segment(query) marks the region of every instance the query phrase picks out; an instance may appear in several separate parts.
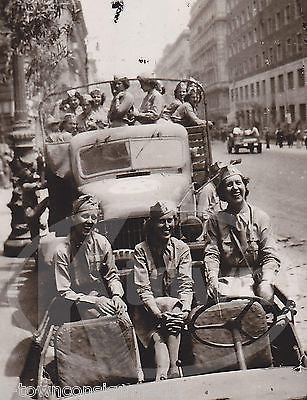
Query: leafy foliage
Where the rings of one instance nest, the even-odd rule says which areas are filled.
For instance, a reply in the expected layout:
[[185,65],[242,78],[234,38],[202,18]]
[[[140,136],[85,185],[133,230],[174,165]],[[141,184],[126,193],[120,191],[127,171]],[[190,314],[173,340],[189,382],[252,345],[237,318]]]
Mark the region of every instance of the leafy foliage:
[[[26,73],[28,81],[32,79],[35,86],[40,87],[45,86],[48,75],[48,71],[55,71],[59,63],[65,58],[69,57],[69,52],[67,48],[68,38],[72,31],[73,24],[77,19],[78,12],[74,0],[0,0],[0,16],[5,28],[2,32],[6,37],[6,41],[10,45],[5,49],[6,61],[6,67],[10,66],[10,61],[13,53],[27,55],[28,65]],[[9,68],[2,72],[2,79],[8,77],[10,72]]]

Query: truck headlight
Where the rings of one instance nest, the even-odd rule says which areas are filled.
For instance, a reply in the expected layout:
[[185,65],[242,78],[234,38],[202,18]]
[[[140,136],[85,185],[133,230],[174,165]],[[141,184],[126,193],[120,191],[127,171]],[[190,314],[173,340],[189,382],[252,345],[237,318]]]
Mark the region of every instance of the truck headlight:
[[188,241],[195,241],[202,234],[203,230],[203,226],[202,222],[198,217],[192,216],[188,216],[185,220],[181,222],[181,226],[180,224],[182,234],[183,234]]

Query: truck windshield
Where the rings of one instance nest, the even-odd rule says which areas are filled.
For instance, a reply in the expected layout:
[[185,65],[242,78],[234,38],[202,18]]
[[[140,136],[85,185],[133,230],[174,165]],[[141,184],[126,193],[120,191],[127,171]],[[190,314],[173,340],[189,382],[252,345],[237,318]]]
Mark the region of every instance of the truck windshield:
[[184,162],[183,157],[183,149],[181,140],[177,139],[153,138],[151,139],[133,139],[109,143],[105,143],[91,146],[80,151],[80,160],[81,174],[87,176],[105,173],[111,173],[121,171],[146,169],[177,168],[182,167]]

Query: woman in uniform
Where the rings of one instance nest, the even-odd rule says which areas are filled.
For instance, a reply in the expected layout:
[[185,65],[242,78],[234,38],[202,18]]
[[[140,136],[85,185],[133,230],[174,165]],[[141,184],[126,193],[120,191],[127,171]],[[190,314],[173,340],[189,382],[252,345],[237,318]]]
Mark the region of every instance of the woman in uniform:
[[218,212],[209,218],[207,228],[209,242],[205,250],[205,273],[207,281],[208,296],[218,302],[220,294],[250,296],[254,294],[269,301],[273,299],[274,280],[280,266],[280,261],[276,250],[269,217],[265,212],[250,204],[246,200],[248,193],[247,184],[249,180],[236,168],[231,165],[222,168],[220,172],[220,181],[217,187],[217,192],[221,200],[227,203],[226,210]]

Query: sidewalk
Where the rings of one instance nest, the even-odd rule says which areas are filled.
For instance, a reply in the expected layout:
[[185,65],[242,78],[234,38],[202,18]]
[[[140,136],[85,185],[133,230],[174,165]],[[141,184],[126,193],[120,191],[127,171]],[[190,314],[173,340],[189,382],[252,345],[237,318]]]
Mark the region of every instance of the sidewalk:
[[[10,232],[10,224],[11,216],[7,204],[11,197],[11,189],[0,189],[0,218],[1,222],[0,235],[0,304],[1,308],[0,312],[1,319],[0,336],[1,348],[0,353],[1,361],[0,374],[1,398],[6,399],[18,399],[16,390],[19,382],[19,376],[22,370],[32,334],[33,327],[28,317],[31,313],[30,308],[35,307],[33,302],[28,301],[35,292],[28,286],[33,278],[32,270],[33,266],[25,262],[25,259],[19,258],[9,258],[3,256],[3,245]],[[25,293],[27,296],[27,303],[25,301]]]

